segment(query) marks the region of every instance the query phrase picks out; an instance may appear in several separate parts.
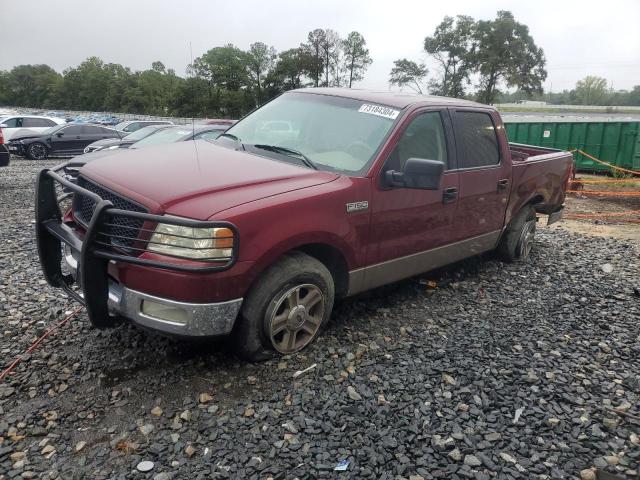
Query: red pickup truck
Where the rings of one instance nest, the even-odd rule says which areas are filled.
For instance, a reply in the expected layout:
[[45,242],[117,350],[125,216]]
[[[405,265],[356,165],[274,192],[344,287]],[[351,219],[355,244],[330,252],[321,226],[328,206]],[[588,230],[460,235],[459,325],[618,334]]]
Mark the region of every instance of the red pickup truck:
[[348,296],[497,248],[506,261],[524,260],[531,249],[538,213],[548,215],[549,223],[560,219],[573,159],[568,152],[508,143],[500,116],[492,107],[462,100],[384,92],[315,88],[287,92],[242,119],[216,141],[197,141],[116,154],[84,165],[75,183],[64,177],[62,167],[39,172],[36,197],[37,243],[43,272],[50,285],[62,288],[85,306],[91,323],[100,328],[113,325],[115,315],[171,335],[192,337],[232,335],[239,352],[252,360],[296,352],[310,343],[329,319],[335,298]]

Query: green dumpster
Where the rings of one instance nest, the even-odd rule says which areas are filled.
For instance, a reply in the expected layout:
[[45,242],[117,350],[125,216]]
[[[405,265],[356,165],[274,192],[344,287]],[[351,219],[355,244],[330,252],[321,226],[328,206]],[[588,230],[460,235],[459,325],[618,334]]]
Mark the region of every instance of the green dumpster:
[[[509,141],[547,147],[557,148],[565,150],[580,149],[601,160],[629,170],[640,171],[640,121],[580,121],[572,120],[544,119],[537,121],[530,116],[520,119],[514,116],[507,116],[504,120]],[[598,163],[576,152],[574,156],[577,170],[584,171],[607,172],[612,170],[606,166]]]

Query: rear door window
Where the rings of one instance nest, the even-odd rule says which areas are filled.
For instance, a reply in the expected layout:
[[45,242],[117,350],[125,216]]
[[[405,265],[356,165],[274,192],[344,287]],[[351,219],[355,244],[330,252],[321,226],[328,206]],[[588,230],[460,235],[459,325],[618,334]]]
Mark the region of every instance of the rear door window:
[[458,168],[476,168],[499,165],[500,161],[499,146],[495,126],[490,115],[484,112],[461,111],[457,111],[455,115],[455,132],[458,154]]
[[84,127],[79,125],[73,125],[60,130],[66,135],[80,135],[84,133],[83,128],[84,130]]
[[56,125],[53,121],[48,119],[42,118],[31,118],[27,117],[23,119],[23,128],[45,128],[50,127]]

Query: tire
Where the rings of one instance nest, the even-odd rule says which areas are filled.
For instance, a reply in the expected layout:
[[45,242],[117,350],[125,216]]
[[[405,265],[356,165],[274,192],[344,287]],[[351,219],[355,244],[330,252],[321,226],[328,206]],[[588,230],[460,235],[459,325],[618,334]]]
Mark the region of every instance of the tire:
[[530,204],[521,209],[515,217],[511,220],[504,233],[497,249],[499,256],[504,260],[509,262],[524,261],[528,258],[531,250],[535,235],[537,218],[535,210]]
[[46,159],[49,153],[47,147],[43,144],[39,142],[36,142],[29,145],[26,149],[26,155],[28,159],[35,160],[42,160]]
[[266,270],[259,278],[246,297],[232,335],[237,353],[244,358],[251,361],[262,361],[278,355],[292,354],[303,349],[315,339],[327,323],[333,307],[335,292],[333,278],[326,266],[316,259],[301,252],[293,252],[288,254]]

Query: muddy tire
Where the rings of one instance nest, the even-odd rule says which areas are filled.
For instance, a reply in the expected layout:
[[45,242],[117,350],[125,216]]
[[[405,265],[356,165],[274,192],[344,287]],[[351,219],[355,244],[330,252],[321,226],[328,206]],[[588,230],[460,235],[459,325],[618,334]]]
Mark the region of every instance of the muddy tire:
[[41,143],[37,142],[29,145],[26,150],[26,155],[28,159],[35,160],[43,160],[47,158],[49,152],[46,146]]
[[528,258],[534,241],[536,226],[536,214],[533,206],[527,205],[514,217],[507,227],[501,239],[497,252],[502,259],[509,262],[524,261]]
[[333,307],[335,291],[332,275],[324,264],[312,257],[301,252],[291,252],[267,269],[259,278],[246,297],[233,333],[235,349],[240,356],[251,361],[262,361],[278,355],[292,354],[303,349],[316,338],[328,321]]

